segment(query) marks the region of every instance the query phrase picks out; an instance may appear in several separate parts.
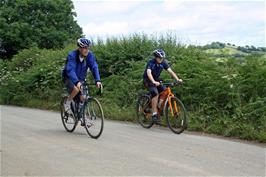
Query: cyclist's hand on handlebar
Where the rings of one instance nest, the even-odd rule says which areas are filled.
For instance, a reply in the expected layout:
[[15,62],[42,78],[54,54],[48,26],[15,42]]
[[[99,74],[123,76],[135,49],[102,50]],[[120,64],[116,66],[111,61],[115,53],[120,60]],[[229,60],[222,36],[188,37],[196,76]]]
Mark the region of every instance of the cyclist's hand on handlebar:
[[157,86],[161,85],[161,83],[156,81],[152,83]]
[[97,83],[96,81],[96,87],[98,88],[98,92],[95,94],[100,95],[103,93],[103,87],[102,83],[98,81]]
[[176,80],[177,83],[183,83],[183,80],[181,79]]
[[102,86],[102,83],[98,81],[97,83],[96,81],[96,86],[99,90]]

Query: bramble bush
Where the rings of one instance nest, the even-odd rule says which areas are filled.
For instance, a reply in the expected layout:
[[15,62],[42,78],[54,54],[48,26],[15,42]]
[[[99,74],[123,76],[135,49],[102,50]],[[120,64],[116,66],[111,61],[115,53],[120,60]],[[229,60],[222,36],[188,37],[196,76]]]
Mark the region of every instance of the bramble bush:
[[[135,121],[135,103],[138,92],[143,89],[142,78],[143,73],[146,63],[151,56],[151,51],[156,48],[163,48],[167,54],[167,59],[170,63],[174,71],[184,80],[184,84],[174,89],[177,96],[181,98],[188,110],[189,116],[189,130],[193,130],[219,134],[225,136],[233,136],[251,140],[257,140],[266,143],[266,62],[265,55],[257,54],[253,54],[241,57],[216,58],[212,55],[205,52],[199,47],[182,45],[174,36],[149,37],[145,34],[139,35],[136,34],[129,37],[109,38],[104,42],[100,40],[96,41],[92,49],[96,56],[104,86],[104,94],[99,98],[102,103],[106,117],[111,119],[131,121]],[[55,50],[39,49],[36,47],[22,50],[9,61],[0,61],[1,96],[0,100],[2,104],[10,104],[22,106],[36,107],[48,109],[58,109],[61,95],[64,91],[60,72],[64,64],[68,52],[76,48],[74,45],[69,45],[61,50]],[[165,71],[161,77],[166,80],[172,80]],[[95,88],[91,87],[91,94],[94,94]],[[92,77],[89,73],[88,78],[92,83]]]

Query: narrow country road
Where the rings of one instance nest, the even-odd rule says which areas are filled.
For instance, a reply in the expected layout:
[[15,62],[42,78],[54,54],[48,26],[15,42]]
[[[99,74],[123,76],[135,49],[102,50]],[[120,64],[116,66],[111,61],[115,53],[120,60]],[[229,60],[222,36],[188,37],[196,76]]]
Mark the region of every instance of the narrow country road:
[[251,144],[219,138],[184,133],[180,135],[173,134],[170,130],[157,128],[145,129],[136,124],[111,121],[106,120],[104,130],[102,136],[96,140],[88,138],[84,128],[79,125],[74,133],[68,133],[64,130],[59,113],[47,111],[9,106],[1,106],[1,176],[77,176],[102,175],[115,176],[113,175],[126,176],[130,175],[139,176],[160,176],[164,175],[201,176],[265,176],[265,145],[259,145]]

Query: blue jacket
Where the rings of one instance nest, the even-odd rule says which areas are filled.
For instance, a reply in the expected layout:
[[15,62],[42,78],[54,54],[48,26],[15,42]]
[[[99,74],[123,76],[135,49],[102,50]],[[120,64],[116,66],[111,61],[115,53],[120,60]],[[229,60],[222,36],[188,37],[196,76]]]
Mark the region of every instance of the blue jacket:
[[79,58],[79,52],[78,50],[74,50],[74,51],[68,53],[67,59],[63,72],[63,77],[67,77],[75,84],[80,81],[84,81],[87,75],[87,73],[88,67],[92,72],[93,76],[95,80],[95,82],[100,81],[100,77],[98,67],[98,63],[97,65],[96,60],[94,54],[90,51],[87,57],[81,62]]

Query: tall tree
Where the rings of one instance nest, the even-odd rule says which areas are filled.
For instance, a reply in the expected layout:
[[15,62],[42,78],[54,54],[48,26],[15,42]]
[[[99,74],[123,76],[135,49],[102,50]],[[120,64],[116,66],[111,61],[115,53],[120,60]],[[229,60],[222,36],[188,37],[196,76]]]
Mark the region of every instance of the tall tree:
[[75,19],[76,13],[74,12],[74,8],[73,4],[71,0],[0,0],[0,58],[9,58],[18,52],[18,50],[29,47],[35,43],[41,48],[59,48],[63,46],[65,42],[70,41],[79,37],[82,35],[82,29],[77,23]]

